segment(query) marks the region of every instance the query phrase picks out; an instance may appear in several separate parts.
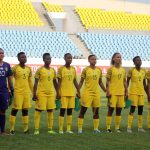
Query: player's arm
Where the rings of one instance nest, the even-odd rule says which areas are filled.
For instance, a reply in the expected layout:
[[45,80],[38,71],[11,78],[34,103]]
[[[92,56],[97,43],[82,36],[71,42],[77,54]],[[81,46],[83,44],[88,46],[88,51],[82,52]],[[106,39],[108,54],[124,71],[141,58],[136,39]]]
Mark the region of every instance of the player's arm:
[[103,91],[106,92],[106,89],[102,81],[102,78],[99,78],[99,84]]
[[124,78],[124,82],[125,94],[125,98],[129,97],[128,96],[128,87],[126,78]]
[[148,91],[148,88],[146,84],[146,79],[144,79],[143,82],[144,89],[147,95]]
[[150,103],[150,79],[147,79],[147,94],[148,100]]
[[58,84],[56,79],[54,79],[53,82],[56,92],[56,98],[61,98],[59,97],[58,88]]
[[110,79],[108,78],[106,78],[106,97],[110,98],[111,97],[110,90],[109,91],[110,87]]
[[74,80],[75,81],[73,81],[77,91],[77,97],[81,98],[80,97],[80,94],[79,85],[75,77]]
[[106,79],[106,97],[109,98],[111,97],[110,88],[110,82],[112,74],[112,68],[110,68],[107,70]]
[[33,94],[33,84],[32,73],[30,73],[28,80],[30,89]]
[[58,97],[60,98],[61,97],[60,92],[61,80],[61,78],[58,78]]
[[14,96],[14,90],[13,86],[12,77],[10,76],[8,76],[8,86],[10,90],[11,94],[11,96]]
[[33,100],[37,100],[37,95],[36,95],[38,83],[39,79],[37,78],[35,78],[35,80],[33,88]]

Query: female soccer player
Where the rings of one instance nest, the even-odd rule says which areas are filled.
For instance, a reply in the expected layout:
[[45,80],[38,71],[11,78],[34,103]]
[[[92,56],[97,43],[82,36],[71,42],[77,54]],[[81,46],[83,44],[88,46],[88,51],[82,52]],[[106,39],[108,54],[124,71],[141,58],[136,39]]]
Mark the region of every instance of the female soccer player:
[[24,133],[29,133],[29,126],[28,128],[29,121],[28,110],[31,106],[30,102],[31,98],[31,94],[33,90],[32,75],[31,68],[25,65],[25,64],[27,61],[27,60],[26,56],[24,52],[19,52],[17,56],[19,63],[20,64],[16,65],[12,68],[14,80],[15,81],[14,86],[14,99],[12,104],[12,108],[10,118],[10,134],[13,135],[15,134],[14,130],[15,126],[16,117],[18,110],[22,110],[22,119],[24,127]]
[[56,74],[55,70],[54,69],[50,67],[51,61],[51,57],[49,53],[44,53],[43,56],[44,66],[40,67],[36,72],[35,75],[34,92],[33,90],[34,95],[33,96],[33,100],[35,100],[35,112],[34,119],[35,129],[34,133],[35,135],[39,134],[39,129],[40,117],[41,113],[43,110],[47,110],[48,128],[48,133],[51,134],[55,134],[55,133],[52,128],[53,128],[53,111],[55,108],[55,102],[57,89]]
[[3,61],[4,56],[4,52],[3,49],[0,48],[0,133],[1,135],[5,135],[6,134],[5,131],[5,124],[6,120],[5,113],[8,107],[8,105],[10,97],[7,85],[7,82],[11,91],[11,95],[13,96],[13,89],[11,77],[12,73],[11,69],[9,64]]
[[120,131],[121,113],[122,109],[125,105],[124,104],[125,97],[128,95],[127,90],[126,76],[126,72],[124,68],[121,67],[122,60],[121,58],[121,54],[119,53],[114,53],[111,60],[111,65],[112,65],[107,71],[106,80],[107,78],[106,85],[106,95],[108,98],[108,111],[106,119],[107,132],[111,133],[112,132],[110,128],[112,119],[112,115],[115,108],[116,108],[115,125],[116,132],[122,132]]
[[85,80],[85,85],[83,91],[82,90],[81,101],[81,108],[78,119],[78,133],[81,134],[82,132],[82,128],[83,124],[84,116],[87,110],[87,108],[91,106],[93,109],[93,117],[94,129],[94,133],[100,133],[100,130],[98,129],[99,125],[99,116],[100,98],[100,90],[99,86],[104,90],[102,91],[106,92],[106,90],[103,84],[102,79],[102,70],[94,65],[96,65],[96,56],[94,55],[89,55],[88,60],[90,64],[91,65],[87,67],[82,71],[81,78],[79,85],[79,88],[81,88]]
[[133,115],[135,111],[135,108],[138,107],[138,131],[141,132],[145,132],[145,131],[142,127],[143,120],[142,116],[144,103],[144,90],[147,91],[146,88],[146,81],[145,79],[146,71],[142,68],[141,67],[142,62],[140,57],[138,56],[137,56],[133,58],[133,60],[135,67],[131,68],[128,72],[127,80],[127,84],[129,87],[129,83],[131,80],[131,84],[129,88],[129,98],[132,102],[130,109],[130,111],[128,117],[128,123],[127,132],[132,133],[132,132],[131,128],[133,119]]
[[69,53],[67,53],[64,55],[65,65],[59,68],[58,71],[57,77],[58,79],[58,88],[60,92],[59,94],[61,98],[61,105],[59,119],[59,133],[62,134],[63,134],[63,131],[64,117],[66,109],[67,109],[67,133],[74,133],[71,131],[72,117],[72,111],[75,106],[75,97],[76,93],[75,88],[77,89],[78,95],[78,96],[80,95],[79,92],[78,84],[76,78],[76,71],[74,67],[72,66],[70,66],[72,62],[72,55]]

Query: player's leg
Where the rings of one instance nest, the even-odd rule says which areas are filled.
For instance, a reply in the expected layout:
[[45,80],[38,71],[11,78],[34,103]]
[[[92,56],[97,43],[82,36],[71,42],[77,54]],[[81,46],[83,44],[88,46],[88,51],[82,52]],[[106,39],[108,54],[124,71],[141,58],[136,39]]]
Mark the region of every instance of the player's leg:
[[115,128],[118,133],[121,132],[120,129],[121,118],[121,114],[122,108],[118,107],[116,107],[116,111],[115,122]]
[[34,129],[35,127],[34,135],[38,135],[39,134],[40,120],[42,110],[36,109],[35,108],[34,119]]
[[17,115],[18,110],[22,110],[22,107],[24,98],[22,94],[18,93],[14,93],[14,99],[12,103],[12,108],[10,117],[9,121],[10,119],[10,134],[13,135],[15,130],[16,115]]
[[29,122],[28,109],[22,109],[22,119],[24,130],[25,135],[27,133],[29,133]]
[[6,116],[5,114],[8,107],[8,94],[0,94],[0,133],[4,135],[6,134],[5,131]]
[[130,94],[129,97],[130,101],[131,99],[131,104],[130,111],[128,116],[128,120],[127,131],[128,133],[132,133],[132,124],[134,117],[134,113],[137,106],[138,100],[138,95],[136,95]]
[[6,110],[1,110],[0,108],[0,132],[1,130],[0,134],[5,134],[5,128],[6,118],[5,114]]
[[92,132],[96,133],[100,133],[100,130],[98,129],[99,127],[99,114],[100,100],[100,94],[96,94],[93,98],[92,104],[91,104],[93,108],[93,119],[94,131]]
[[94,129],[94,133],[100,133],[100,130],[98,129],[99,127],[99,107],[93,107],[93,121]]
[[9,122],[10,120],[10,134],[13,135],[16,133],[14,132],[15,130],[16,114],[17,116],[18,109],[16,109],[12,108],[10,117]]
[[138,106],[138,131],[141,132],[147,132],[143,129],[142,124],[143,126],[143,118],[142,113],[143,115],[143,106]]
[[128,133],[132,133],[131,127],[132,128],[133,117],[136,107],[137,106],[132,106],[131,105],[130,110],[128,117],[128,121],[127,130]]
[[53,131],[53,122],[54,118],[53,120],[54,114],[53,116],[53,111],[56,107],[55,102],[56,96],[54,95],[52,96],[48,96],[47,99],[47,113],[48,127],[48,132],[49,134],[53,134],[57,133]]
[[148,111],[147,118],[148,128],[150,131],[150,102],[148,102]]
[[125,106],[124,97],[124,95],[121,95],[117,96],[116,110],[115,122],[115,126],[116,132],[120,133],[121,132],[120,128],[121,118],[121,114],[122,108],[126,107]]
[[84,116],[87,110],[87,107],[81,106],[80,112],[78,118],[78,132],[79,134],[82,133],[82,129],[84,120]]
[[24,133],[29,133],[29,119],[28,110],[31,106],[31,104],[30,99],[31,101],[30,93],[25,93],[23,96],[22,112],[22,118],[24,130]]
[[112,115],[114,111],[115,106],[116,108],[117,97],[113,95],[112,94],[111,98],[108,99],[108,110],[106,120],[106,124],[107,132],[110,133],[112,132],[110,127],[111,125],[112,119]]
[[41,113],[43,110],[46,110],[46,104],[47,98],[46,97],[41,95],[37,95],[38,98],[35,102],[35,106],[34,121],[34,127],[35,129],[34,134],[37,135],[39,134],[40,123]]
[[57,133],[53,131],[53,119],[54,121],[53,116],[53,109],[49,109],[48,111],[47,109],[47,113],[48,127],[48,133],[50,134],[54,134]]
[[110,127],[111,125],[112,119],[112,115],[114,111],[114,107],[108,107],[108,110],[106,120],[106,124],[107,132],[110,133],[112,132]]
[[73,109],[75,106],[75,97],[73,96],[69,96],[71,97],[67,97],[67,133],[74,133],[71,131],[72,123],[72,113]]
[[74,133],[71,131],[72,123],[72,112],[73,108],[67,108],[67,133]]
[[63,129],[64,121],[64,117],[66,108],[60,108],[59,121],[59,133],[62,134],[63,134]]

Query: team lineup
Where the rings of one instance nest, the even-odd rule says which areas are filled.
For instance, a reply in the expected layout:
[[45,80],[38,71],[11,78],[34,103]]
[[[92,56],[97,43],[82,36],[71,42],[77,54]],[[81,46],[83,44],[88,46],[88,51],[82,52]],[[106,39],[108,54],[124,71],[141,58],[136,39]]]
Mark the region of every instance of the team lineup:
[[[147,132],[142,128],[143,120],[144,94],[146,93],[148,101],[147,103],[148,107],[147,122],[148,129],[150,129],[150,70],[147,71],[141,67],[142,62],[140,56],[135,56],[133,59],[134,67],[128,70],[128,72],[121,66],[122,62],[121,53],[114,53],[111,60],[111,67],[107,70],[106,79],[106,88],[102,81],[102,70],[98,67],[96,67],[96,55],[89,55],[88,59],[89,65],[83,69],[79,83],[77,81],[76,69],[71,65],[72,61],[72,56],[69,52],[64,55],[65,64],[59,68],[57,74],[54,69],[50,67],[51,61],[51,57],[49,53],[44,53],[43,56],[44,65],[37,70],[34,76],[34,84],[31,68],[26,65],[27,59],[24,52],[20,52],[17,56],[19,62],[20,63],[11,68],[9,64],[3,61],[4,55],[4,50],[0,48],[0,134],[3,135],[7,134],[5,131],[6,116],[5,116],[8,106],[11,105],[11,113],[9,117],[10,131],[9,135],[15,135],[15,127],[16,117],[18,110],[22,111],[23,132],[28,135],[29,131],[29,119],[28,110],[31,106],[31,99],[35,102],[34,125],[34,135],[40,134],[40,118],[42,111],[47,111],[48,134],[53,134],[57,133],[53,129],[54,111],[56,107],[56,99],[59,99],[60,103],[59,124],[59,134],[64,134],[64,117],[66,112],[67,129],[65,132],[69,134],[73,134],[72,128],[72,113],[75,106],[75,99],[77,96],[80,100],[80,109],[77,122],[78,130],[78,134],[83,134],[84,117],[88,108],[92,106],[93,118],[93,133],[102,133],[99,129],[99,109],[101,105],[100,88],[105,92],[108,100],[108,110],[106,116],[106,132],[111,133],[112,116],[115,109],[115,132],[120,133],[121,129],[120,125],[121,121],[121,114],[122,110],[125,106],[126,100],[130,99],[131,104],[128,116],[127,131],[128,133],[132,133],[132,124],[136,107],[138,110],[138,126],[137,128],[139,132]],[[12,97],[13,97],[13,101],[11,102]]]

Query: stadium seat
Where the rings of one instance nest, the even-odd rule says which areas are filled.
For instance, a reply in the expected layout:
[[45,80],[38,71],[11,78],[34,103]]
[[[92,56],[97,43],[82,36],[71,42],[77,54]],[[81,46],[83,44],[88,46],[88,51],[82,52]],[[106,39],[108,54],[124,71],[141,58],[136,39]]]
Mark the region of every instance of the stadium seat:
[[141,56],[142,60],[149,61],[150,61],[150,56],[149,58],[150,50],[150,36],[138,35],[133,35],[115,34],[105,34],[87,33],[78,33],[77,35],[85,44],[89,50],[92,54],[96,54],[97,58],[103,60],[110,60],[114,52],[120,52],[122,55],[123,60],[131,60],[137,55]]
[[108,29],[125,30],[150,30],[150,15],[126,13],[127,12],[113,11],[107,11],[96,8],[80,8],[76,7],[75,10],[75,11],[79,16],[83,25],[84,25],[86,29],[93,28],[103,28]]
[[34,9],[31,2],[30,1],[22,0],[0,0],[0,24],[5,25],[13,25],[30,26],[42,26],[43,24],[38,15]]
[[42,57],[42,56],[44,52],[49,52],[53,58],[63,58],[64,54],[69,52],[70,53],[74,56],[72,57],[80,58],[82,57],[82,53],[81,52],[74,44],[69,38],[67,33],[61,32],[42,32],[36,31],[38,32],[32,31],[26,31],[8,30],[0,30],[0,46],[6,53],[4,54],[8,57],[16,57],[18,52],[23,51],[27,53],[28,57],[37,58]]
[[64,10],[62,6],[61,5],[57,5],[51,4],[47,2],[43,2],[43,5],[48,12],[64,12]]

